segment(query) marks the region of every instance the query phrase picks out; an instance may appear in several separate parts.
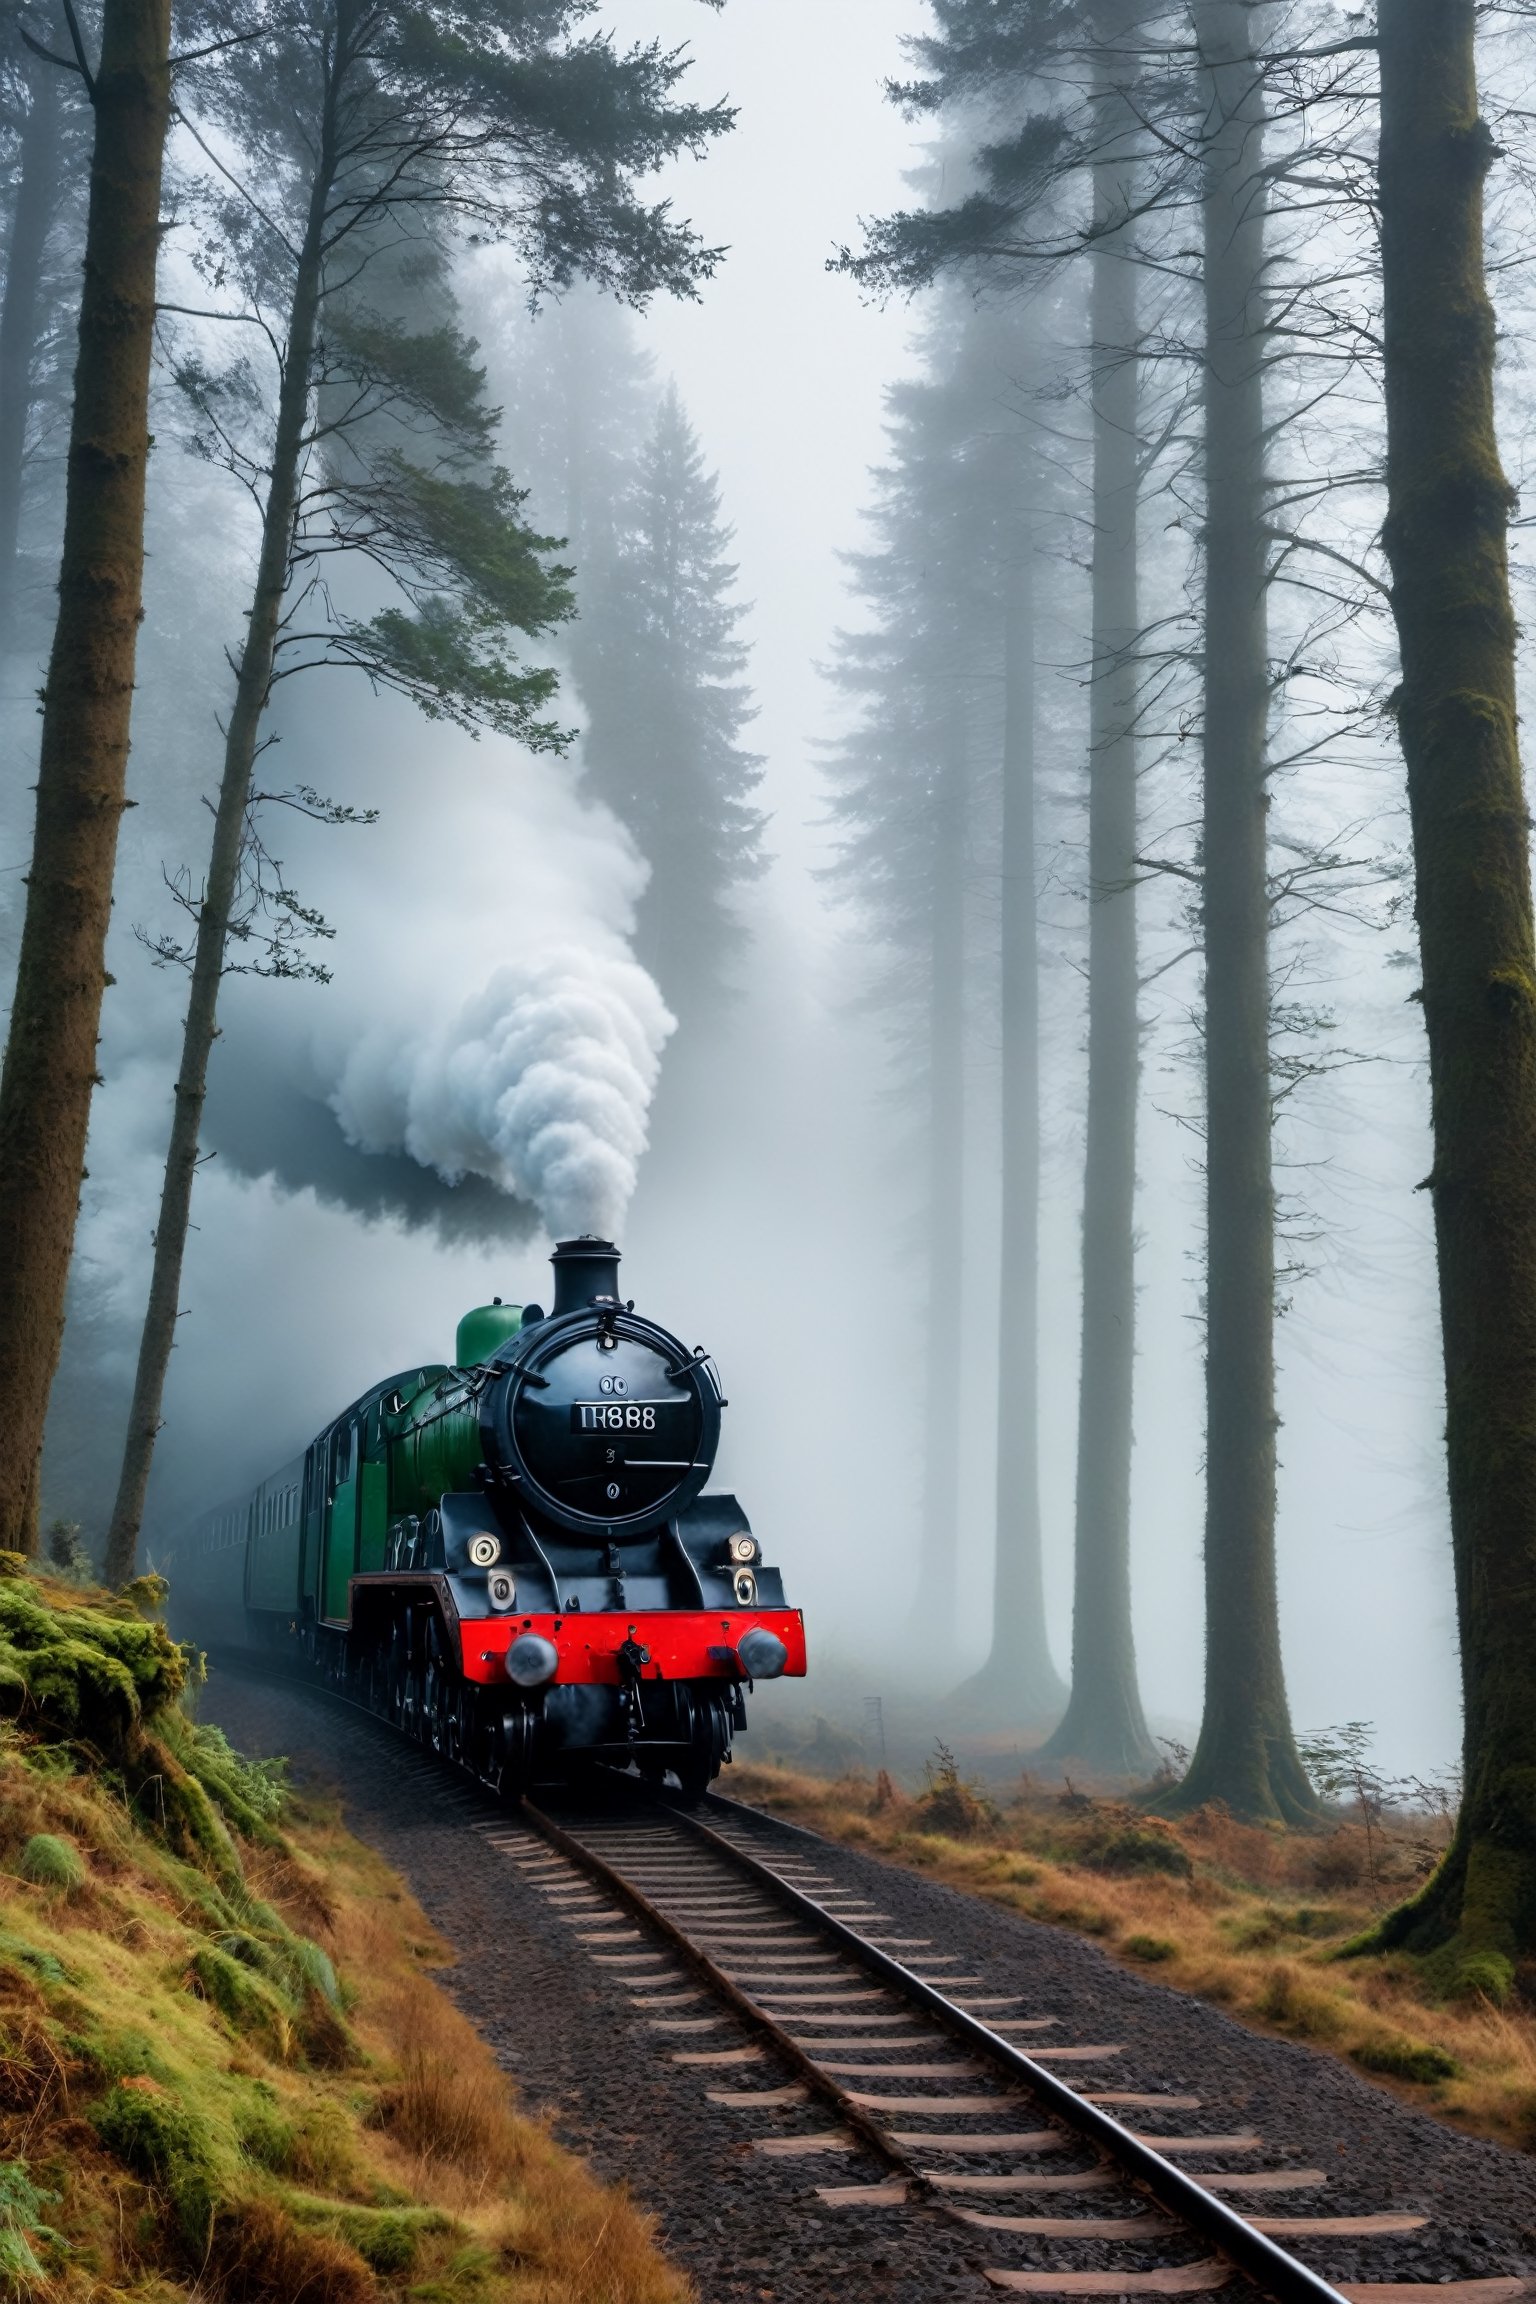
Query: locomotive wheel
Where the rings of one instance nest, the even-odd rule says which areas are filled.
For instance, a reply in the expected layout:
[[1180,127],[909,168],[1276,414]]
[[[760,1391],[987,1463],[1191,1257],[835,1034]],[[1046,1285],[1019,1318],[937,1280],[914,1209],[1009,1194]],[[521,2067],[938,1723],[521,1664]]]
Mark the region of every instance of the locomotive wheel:
[[426,1747],[442,1757],[457,1759],[456,1742],[457,1678],[451,1671],[440,1619],[434,1610],[427,1619],[421,1687],[421,1738]]
[[369,1641],[360,1665],[360,1700],[375,1714],[389,1715],[389,1695],[388,1649],[386,1640],[375,1631]]
[[689,1754],[674,1767],[683,1801],[695,1806],[704,1796],[729,1753],[731,1744],[731,1724],[726,1704],[714,1695],[693,1700]]
[[412,1652],[411,1626],[408,1613],[402,1612],[391,1629],[390,1715],[403,1732],[414,1740],[419,1740],[420,1707],[416,1660]]
[[491,1739],[494,1749],[492,1768],[497,1791],[503,1799],[516,1799],[532,1780],[534,1754],[538,1722],[531,1708],[520,1704],[507,1706],[496,1724]]

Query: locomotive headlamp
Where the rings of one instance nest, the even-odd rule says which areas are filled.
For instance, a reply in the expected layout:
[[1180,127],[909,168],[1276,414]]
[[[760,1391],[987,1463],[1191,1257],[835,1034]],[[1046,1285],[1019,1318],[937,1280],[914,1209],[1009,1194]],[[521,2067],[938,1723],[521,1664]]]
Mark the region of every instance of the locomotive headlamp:
[[541,1687],[552,1679],[558,1665],[558,1652],[553,1642],[537,1633],[525,1632],[512,1642],[507,1652],[506,1665],[508,1676],[516,1685],[525,1688]]
[[788,1651],[785,1643],[765,1627],[757,1626],[746,1632],[737,1644],[736,1653],[741,1668],[746,1677],[752,1680],[777,1678],[784,1673],[788,1660]]
[[516,1606],[517,1592],[515,1579],[509,1571],[500,1570],[491,1574],[488,1580],[488,1596],[493,1609],[504,1611]]
[[738,1605],[744,1607],[756,1606],[757,1601],[757,1585],[755,1576],[749,1568],[737,1568],[733,1580],[734,1597]]
[[739,1533],[730,1537],[728,1548],[732,1562],[738,1564],[753,1564],[759,1556],[759,1547],[755,1539],[748,1534]]
[[477,1567],[486,1568],[493,1567],[500,1558],[501,1550],[500,1539],[495,1535],[487,1532],[474,1535],[469,1541],[468,1554],[471,1563]]

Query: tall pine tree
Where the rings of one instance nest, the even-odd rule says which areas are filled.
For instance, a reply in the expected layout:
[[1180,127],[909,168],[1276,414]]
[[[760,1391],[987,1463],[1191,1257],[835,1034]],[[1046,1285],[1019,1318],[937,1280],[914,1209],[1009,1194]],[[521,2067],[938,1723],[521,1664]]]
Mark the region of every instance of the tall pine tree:
[[1421,1892],[1383,1923],[1368,1948],[1403,1946],[1432,1958],[1439,1982],[1470,1997],[1502,1999],[1536,1962],[1536,1147],[1536,932],[1533,928],[1528,808],[1519,755],[1514,618],[1506,534],[1513,498],[1500,461],[1494,398],[1496,324],[1485,281],[1483,195],[1496,141],[1479,108],[1474,0],[1383,0],[1380,16],[1381,101],[1380,186],[1388,434],[1386,543],[1403,673],[1397,708],[1411,810],[1434,1146],[1431,1171],[1444,1355],[1449,1498],[1464,1690],[1465,1797],[1447,1858]]
[[872,549],[849,559],[872,625],[841,638],[835,677],[862,709],[831,761],[844,893],[875,934],[879,963],[870,991],[890,1029],[895,1067],[922,1135],[927,1276],[919,1566],[913,1625],[932,1669],[949,1667],[957,1625],[963,1320],[963,1190],[983,1045],[1001,1025],[1002,1227],[994,1623],[989,1659],[960,1695],[967,1712],[1017,1728],[1048,1723],[1065,1697],[1050,1656],[1043,1618],[1037,1388],[1040,1123],[1036,796],[1037,531],[1050,510],[1026,407],[1035,331],[1018,314],[955,299],[943,303],[925,340],[925,376],[891,393],[890,460],[876,476]]
[[163,158],[170,104],[170,0],[105,0],[99,58],[92,76],[93,143],[56,623],[43,699],[35,827],[15,995],[0,1082],[0,1382],[7,1402],[8,1443],[0,1458],[0,1548],[34,1553],[38,1546],[38,1483],[48,1399],[58,1361],[97,1060],[118,829],[125,806],[130,716],[142,599],[145,491],[150,442],[148,412]]
[[[1089,1077],[1083,1232],[1083,1315],[1079,1421],[1072,1697],[1050,1750],[1120,1774],[1149,1766],[1154,1755],[1139,1699],[1132,1626],[1129,1564],[1135,1300],[1135,1155],[1138,1074],[1136,844],[1137,505],[1139,486],[1136,269],[1128,229],[1136,212],[1140,133],[1127,85],[1136,76],[1135,1],[935,0],[936,36],[912,43],[926,77],[892,92],[915,114],[960,116],[968,135],[958,200],[878,221],[861,256],[844,255],[844,268],[869,285],[913,289],[957,273],[1008,296],[1042,279],[1042,244],[1085,250],[1092,279],[1089,383],[1093,422]],[[1084,175],[1092,187],[1087,225],[1073,217],[1073,186]]]
[[581,619],[573,644],[573,668],[584,719],[588,786],[625,822],[651,869],[639,908],[635,948],[682,1016],[707,1010],[725,988],[744,934],[732,898],[763,869],[763,817],[754,800],[762,763],[740,740],[755,711],[743,674],[749,653],[738,632],[747,609],[731,597],[737,568],[726,558],[733,535],[722,519],[719,483],[710,472],[674,385],[668,387],[604,534],[597,511],[583,508],[590,558],[576,567]]

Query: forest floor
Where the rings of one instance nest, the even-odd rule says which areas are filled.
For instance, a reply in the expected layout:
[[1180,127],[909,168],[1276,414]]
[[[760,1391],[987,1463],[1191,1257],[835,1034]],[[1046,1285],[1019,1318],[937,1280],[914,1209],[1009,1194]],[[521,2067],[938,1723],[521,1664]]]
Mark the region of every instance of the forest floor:
[[1407,1955],[1341,1959],[1341,1948],[1420,1882],[1437,1860],[1449,1829],[1441,1819],[1387,1815],[1368,1822],[1347,1809],[1317,1834],[1244,1826],[1217,1808],[1169,1823],[1126,1801],[1043,1788],[1024,1779],[1011,1788],[972,1786],[942,1748],[922,1787],[905,1792],[883,1771],[821,1776],[787,1766],[736,1762],[718,1788],[733,1798],[1036,1919],[1080,1932],[1128,1967],[1203,1999],[1254,2027],[1329,2051],[1457,2128],[1536,2152],[1536,2014],[1490,2001],[1437,2002]]
[[342,1828],[328,1804],[287,1792],[280,1763],[247,1764],[179,1702],[186,1662],[156,1621],[149,1579],[136,1607],[35,1576],[0,1554],[0,1730],[0,2287],[60,2304],[293,2304],[383,2304],[409,2296],[443,2304],[687,2304],[691,2285],[659,2255],[648,2218],[521,2112],[490,2050],[432,1975],[453,1957],[395,1872]]

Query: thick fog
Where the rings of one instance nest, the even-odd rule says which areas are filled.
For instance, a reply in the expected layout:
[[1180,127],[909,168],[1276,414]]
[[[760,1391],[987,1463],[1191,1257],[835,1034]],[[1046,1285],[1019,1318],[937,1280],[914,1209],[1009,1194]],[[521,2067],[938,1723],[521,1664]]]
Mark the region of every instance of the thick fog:
[[[463,256],[455,287],[507,417],[506,451],[536,521],[563,535],[573,515],[550,471],[519,467],[531,376],[570,328],[624,351],[642,429],[672,383],[718,484],[743,617],[767,868],[732,896],[742,939],[680,987],[649,961],[642,906],[653,865],[583,765],[433,722],[346,672],[309,674],[280,693],[263,777],[274,792],[307,786],[378,821],[332,826],[277,807],[265,834],[290,885],[326,917],[328,985],[236,976],[226,986],[174,1359],[144,1541],[150,1560],[180,1519],[278,1465],[349,1398],[395,1368],[450,1358],[458,1316],[492,1296],[549,1301],[548,1246],[565,1230],[615,1228],[628,1296],[717,1358],[729,1402],[721,1469],[809,1622],[811,1683],[775,1696],[775,1718],[857,1717],[866,1692],[915,1709],[974,1669],[989,1642],[997,1415],[998,1019],[982,993],[967,1026],[960,1632],[953,1647],[914,1630],[927,1324],[925,1155],[907,1044],[880,1002],[881,954],[837,855],[827,764],[855,710],[829,673],[840,633],[868,619],[846,556],[866,548],[893,387],[918,374],[941,300],[874,302],[826,262],[867,218],[910,203],[932,145],[883,95],[928,14],[921,0],[630,1],[614,26],[691,47],[694,94],[739,105],[737,129],[663,188],[728,255],[697,301],[593,320],[587,292],[530,322],[513,262],[492,248]],[[1384,921],[1379,893],[1298,923],[1285,949],[1297,1000],[1333,1011],[1325,1041],[1349,1061],[1294,1088],[1282,1124],[1280,1179],[1295,1265],[1281,1325],[1280,1587],[1287,1671],[1297,1727],[1372,1720],[1387,1767],[1427,1774],[1452,1762],[1460,1737],[1429,1212],[1427,1098],[1406,918]],[[181,450],[168,388],[152,468],[147,618],[98,1098],[45,1503],[99,1541],[115,1480],[170,1107],[185,980],[139,940],[174,921],[165,872],[199,872],[253,532],[240,490]],[[1191,1743],[1201,1695],[1203,1450],[1198,981],[1172,880],[1151,879],[1146,897],[1132,1568],[1139,1670],[1154,1728]],[[1081,543],[1064,515],[1047,541],[1039,660],[1044,1041],[1041,1390],[1047,1610],[1058,1669],[1069,1653],[1084,1077],[1086,602]],[[1396,853],[1405,841],[1390,725],[1374,719],[1360,738],[1298,763],[1275,804],[1307,838]],[[1194,766],[1161,740],[1145,748],[1149,848],[1172,854],[1191,810]],[[30,823],[23,776],[0,801],[0,901],[9,960]],[[45,603],[34,599],[35,648],[9,660],[4,707],[12,761],[29,756]],[[996,860],[969,860],[978,937],[996,910]],[[1146,516],[1148,560],[1184,549],[1162,504]],[[565,667],[581,631],[524,650]],[[1378,682],[1373,640],[1335,664]]]

